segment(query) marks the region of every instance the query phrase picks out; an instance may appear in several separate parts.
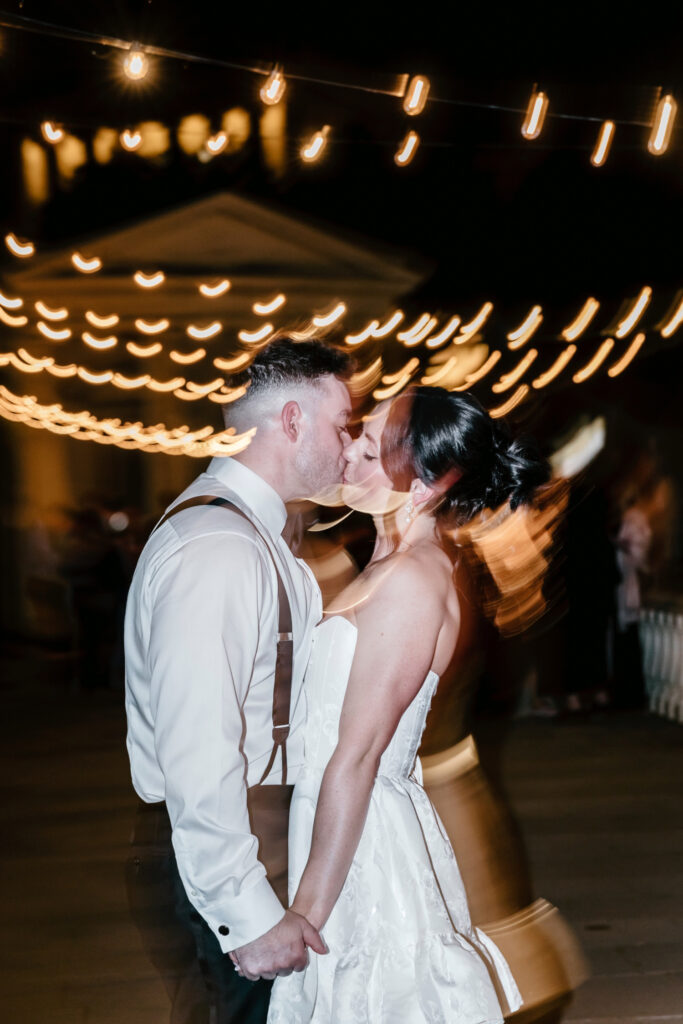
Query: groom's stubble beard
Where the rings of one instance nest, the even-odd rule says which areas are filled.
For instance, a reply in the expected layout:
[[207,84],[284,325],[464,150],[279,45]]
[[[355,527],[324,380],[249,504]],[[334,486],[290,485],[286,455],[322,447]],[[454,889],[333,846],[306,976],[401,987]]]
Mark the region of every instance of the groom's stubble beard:
[[311,500],[320,492],[341,484],[345,462],[341,449],[334,451],[328,450],[316,440],[314,424],[309,424],[310,432],[295,455],[294,464],[300,486],[300,497]]

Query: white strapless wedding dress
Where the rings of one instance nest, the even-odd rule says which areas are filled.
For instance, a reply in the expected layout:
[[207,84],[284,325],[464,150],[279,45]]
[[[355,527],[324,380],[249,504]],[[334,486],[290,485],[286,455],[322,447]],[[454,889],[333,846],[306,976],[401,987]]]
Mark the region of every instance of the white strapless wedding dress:
[[[401,721],[381,760],[360,842],[339,898],[322,932],[330,952],[322,957],[312,952],[306,971],[275,979],[267,1024],[502,1024],[503,1014],[521,1006],[520,994],[503,956],[487,936],[471,924],[464,887],[452,849],[442,825],[421,784],[421,769],[416,754],[438,677],[431,671]],[[305,765],[293,793],[289,833],[289,896],[293,899],[308,858],[317,799],[324,770],[336,746],[340,714],[356,645],[357,627],[339,615],[317,626],[305,683],[308,706],[305,740]]]

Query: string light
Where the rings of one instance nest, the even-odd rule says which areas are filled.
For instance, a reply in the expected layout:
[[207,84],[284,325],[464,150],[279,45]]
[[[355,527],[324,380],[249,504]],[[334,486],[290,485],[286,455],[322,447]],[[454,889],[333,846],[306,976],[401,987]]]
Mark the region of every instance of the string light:
[[364,369],[356,372],[351,376],[347,382],[348,388],[352,396],[360,396],[369,393],[379,382],[381,378],[382,368],[383,364],[381,356],[379,356]]
[[541,305],[535,305],[530,311],[522,323],[518,328],[507,335],[508,345],[508,349],[515,350],[523,346],[530,338],[540,325],[543,320],[542,309]]
[[528,140],[535,140],[540,134],[544,124],[548,106],[548,96],[542,91],[538,92],[534,89],[531,95],[527,109],[525,118],[521,129],[521,133],[524,138]]
[[68,317],[69,313],[68,309],[63,307],[61,308],[53,309],[49,307],[41,301],[39,300],[35,302],[34,307],[41,317],[53,321],[60,321],[65,319]]
[[407,347],[412,347],[421,343],[428,335],[433,328],[438,323],[437,319],[428,313],[424,313],[409,329],[396,333],[397,340],[401,341]]
[[194,340],[205,340],[213,338],[223,331],[223,324],[219,321],[215,321],[204,328],[200,328],[195,325],[189,325],[186,330],[187,335]]
[[97,350],[107,350],[116,346],[118,342],[117,337],[112,335],[105,338],[95,338],[90,332],[86,331],[82,333],[82,340],[90,347]]
[[229,359],[217,357],[213,360],[213,365],[218,369],[231,373],[243,368],[251,362],[253,357],[251,353],[246,352],[239,355],[233,359]]
[[312,320],[314,327],[319,328],[324,328],[330,326],[346,314],[347,306],[342,302],[338,302],[328,314],[316,314]]
[[401,310],[397,310],[388,317],[384,324],[380,325],[377,321],[373,321],[377,326],[372,329],[371,336],[377,339],[386,337],[401,323],[404,318],[404,314]]
[[466,376],[464,384],[457,387],[453,390],[462,391],[466,390],[484,378],[497,363],[500,359],[502,354],[500,350],[494,350],[476,371],[471,372]]
[[422,76],[416,75],[409,82],[403,101],[403,111],[410,116],[414,116],[420,114],[424,109],[430,89],[430,84],[428,79]]
[[499,406],[488,410],[489,414],[492,418],[498,418],[506,415],[526,398],[529,392],[529,386],[523,383],[506,402]]
[[276,295],[273,300],[267,303],[255,302],[252,307],[253,312],[260,316],[268,315],[273,312],[281,308],[286,303],[286,297],[282,292],[281,294]]
[[419,145],[420,139],[419,135],[414,131],[409,131],[402,141],[399,148],[394,157],[395,163],[399,166],[406,166],[411,162]]
[[146,274],[141,271],[136,271],[133,276],[135,283],[144,288],[151,289],[160,286],[165,280],[165,274],[160,270],[151,274]]
[[27,240],[21,241],[12,233],[5,235],[5,242],[7,247],[12,254],[18,257],[25,258],[32,256],[35,252],[35,248],[34,244]]
[[125,129],[120,135],[119,137],[121,145],[127,151],[133,152],[139,148],[142,142],[142,134],[138,131],[132,132],[128,129]]
[[77,369],[77,376],[89,384],[100,385],[111,382],[114,376],[113,371],[110,370],[99,372],[90,371],[80,366]]
[[672,95],[668,94],[660,98],[648,142],[648,149],[651,154],[657,156],[667,151],[677,110],[677,104]]
[[491,386],[494,393],[501,393],[513,386],[523,375],[539,355],[537,349],[530,349],[522,358],[515,368],[506,374],[502,375],[498,381]]
[[561,336],[565,341],[572,342],[576,340],[587,327],[599,309],[600,304],[596,299],[589,297],[584,304],[580,312],[567,328],[562,331]]
[[142,79],[147,75],[149,68],[149,62],[144,52],[138,44],[133,43],[125,57],[123,63],[123,68],[126,75],[129,79],[137,81]]
[[119,316],[115,314],[107,315],[100,315],[89,309],[85,314],[85,318],[90,324],[98,329],[107,329],[117,325],[119,322]]
[[273,106],[280,102],[285,92],[287,84],[280,66],[276,64],[264,85],[263,84],[259,92],[261,101],[268,106]]
[[224,393],[218,393],[214,392],[208,395],[208,399],[211,401],[222,404],[235,401],[240,398],[246,393],[247,389],[246,385],[242,385],[242,386]]
[[359,345],[375,335],[376,330],[380,327],[379,320],[373,319],[359,332],[355,334],[351,333],[346,335],[345,340],[347,344],[352,346]]
[[599,367],[604,361],[614,346],[614,340],[608,337],[600,346],[590,361],[579,371],[573,377],[573,382],[578,383],[585,382]]
[[163,393],[171,392],[182,386],[186,383],[185,378],[181,377],[176,377],[166,381],[150,380],[146,387],[151,391]]
[[242,330],[238,332],[238,337],[240,341],[250,344],[259,342],[264,340],[273,332],[274,328],[271,323],[266,323],[259,329],[254,331]]
[[454,339],[454,343],[459,345],[470,341],[477,333],[486,321],[493,309],[493,304],[490,302],[486,302],[472,320],[467,324],[462,326],[460,334]]
[[616,337],[621,338],[625,337],[634,327],[646,309],[650,301],[652,294],[652,290],[650,286],[645,286],[634,301],[628,313],[619,323],[614,332]]
[[560,374],[577,351],[577,346],[573,344],[569,344],[560,354],[548,370],[538,376],[532,383],[535,389],[540,389],[546,386]]
[[36,325],[40,333],[47,338],[54,341],[64,341],[71,337],[72,332],[69,328],[57,329],[50,328],[49,326],[42,321],[38,321]]
[[64,138],[64,130],[59,126],[50,121],[44,121],[41,125],[41,132],[45,140],[51,144],[55,144]]
[[191,365],[201,360],[206,354],[206,349],[202,348],[199,348],[188,354],[181,353],[176,350],[172,350],[169,354],[169,356],[173,361],[183,365]]
[[645,333],[641,332],[634,337],[629,346],[620,359],[616,362],[607,370],[608,376],[613,378],[619,375],[631,362],[642,346],[646,337]]
[[378,402],[387,400],[393,397],[401,391],[410,381],[412,374],[408,373],[404,373],[396,382],[384,388],[378,388],[373,393],[373,398]]
[[121,389],[130,390],[144,387],[150,383],[151,379],[150,374],[144,374],[134,378],[127,377],[118,372],[113,375],[113,383]]
[[158,342],[145,346],[139,345],[133,342],[128,342],[125,347],[129,353],[139,358],[147,358],[159,354],[163,349],[162,343]]
[[307,162],[312,162],[318,159],[326,146],[331,127],[325,124],[322,129],[314,133],[310,140],[301,148],[300,153],[303,160]]
[[419,366],[420,362],[417,357],[413,357],[406,362],[402,368],[394,373],[382,376],[381,381],[385,384],[394,384],[401,378],[406,375],[411,376]]
[[605,163],[610,150],[615,130],[615,123],[610,120],[606,120],[601,126],[595,146],[590,159],[591,164],[596,167],[600,167]]
[[203,283],[198,286],[200,293],[204,296],[210,298],[220,297],[230,289],[231,283],[229,280],[225,279],[213,286]]
[[23,307],[23,299],[19,297],[12,299],[10,298],[0,291],[0,306],[9,309],[17,309]]
[[100,270],[103,264],[101,260],[97,257],[93,257],[89,259],[84,257],[78,252],[74,252],[71,257],[72,263],[76,269],[83,273],[94,273]]
[[451,372],[459,362],[459,355],[453,355],[442,366],[433,369],[431,373],[425,374],[422,378],[422,383],[426,385],[434,385],[443,381]]

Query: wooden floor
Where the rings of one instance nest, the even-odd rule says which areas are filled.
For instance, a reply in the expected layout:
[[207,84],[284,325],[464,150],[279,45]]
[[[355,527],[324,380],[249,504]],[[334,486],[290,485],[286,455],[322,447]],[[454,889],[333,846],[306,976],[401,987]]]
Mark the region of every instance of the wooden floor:
[[[76,693],[50,678],[49,666],[15,662],[5,674],[0,755],[4,836],[0,849],[2,889],[2,958],[0,962],[3,1020],[19,1024],[167,1024],[167,997],[143,954],[127,912],[122,872],[135,801],[129,784],[121,696],[110,692]],[[527,844],[537,892],[559,906],[579,934],[591,964],[592,977],[578,992],[564,1019],[575,1024],[627,1024],[683,1021],[683,727],[642,714],[607,715],[563,722],[527,719],[511,723],[502,736],[492,728],[483,729],[484,754],[499,768]]]

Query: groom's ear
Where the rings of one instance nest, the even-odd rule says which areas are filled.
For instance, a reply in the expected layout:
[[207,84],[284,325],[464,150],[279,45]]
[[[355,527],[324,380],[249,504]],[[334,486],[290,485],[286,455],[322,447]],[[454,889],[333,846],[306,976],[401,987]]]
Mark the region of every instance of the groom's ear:
[[283,431],[287,439],[295,444],[299,439],[302,425],[302,409],[296,401],[289,401],[283,407],[281,411],[281,422]]

